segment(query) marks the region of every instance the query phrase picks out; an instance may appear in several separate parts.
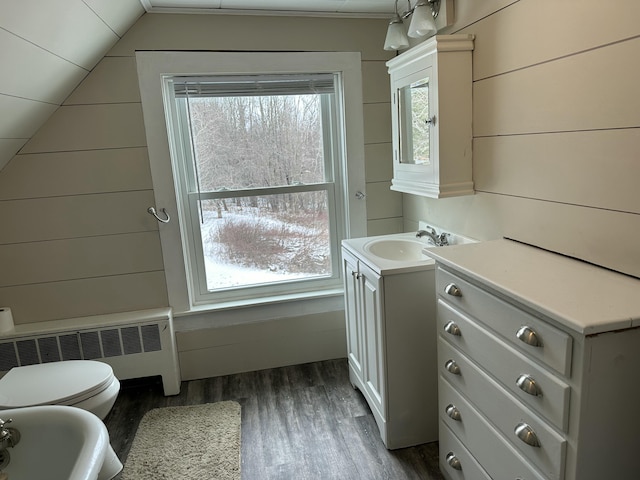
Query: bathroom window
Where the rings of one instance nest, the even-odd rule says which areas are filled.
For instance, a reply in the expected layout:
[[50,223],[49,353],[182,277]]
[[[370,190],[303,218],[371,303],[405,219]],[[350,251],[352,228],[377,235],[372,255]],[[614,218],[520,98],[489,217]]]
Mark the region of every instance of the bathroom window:
[[[365,235],[366,210],[355,192],[364,188],[362,148],[353,148],[358,139],[347,139],[345,126],[354,115],[345,91],[353,88],[355,78],[344,70],[345,58],[334,68],[328,68],[326,60],[304,67],[312,55],[298,56],[298,67],[279,69],[278,61],[295,54],[261,54],[276,60],[267,68],[249,68],[250,62],[244,64],[245,72],[226,73],[222,62],[216,62],[215,73],[199,74],[161,74],[162,98],[175,199],[179,222],[180,247],[189,302],[177,311],[209,306],[260,303],[335,294],[341,291],[340,242],[343,237]],[[177,281],[169,277],[173,258],[168,263],[163,232],[176,228],[178,221],[160,227],[170,299]],[[145,106],[145,94],[141,89],[148,139],[150,127]],[[240,57],[247,54],[210,54],[226,60],[231,56]],[[154,149],[150,140],[149,151],[153,174],[154,168]],[[154,174],[156,201],[159,195]],[[349,157],[349,151],[360,153]]]
[[316,290],[339,282],[339,241],[344,235],[344,214],[335,194],[340,188],[341,143],[338,118],[341,113],[338,94],[340,82],[340,74],[320,74],[175,77],[166,80],[172,97],[173,122],[169,131],[172,138],[174,161],[179,178],[178,187],[185,214],[187,244],[194,290],[198,303],[209,300],[262,296],[280,291],[287,292]]

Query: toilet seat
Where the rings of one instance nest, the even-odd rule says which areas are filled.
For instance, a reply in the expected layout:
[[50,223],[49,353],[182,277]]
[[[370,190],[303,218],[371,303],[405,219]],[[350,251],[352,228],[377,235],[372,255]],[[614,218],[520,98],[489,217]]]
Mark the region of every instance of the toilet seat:
[[71,360],[67,361],[41,364],[12,368],[0,381],[0,409],[6,409],[40,405],[73,405],[95,396],[107,389],[117,380],[110,365],[101,362],[88,360]]

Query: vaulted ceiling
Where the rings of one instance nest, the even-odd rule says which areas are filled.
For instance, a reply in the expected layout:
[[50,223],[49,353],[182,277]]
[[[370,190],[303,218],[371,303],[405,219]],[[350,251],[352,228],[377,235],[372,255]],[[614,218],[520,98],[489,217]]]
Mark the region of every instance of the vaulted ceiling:
[[3,73],[0,78],[0,170],[11,160],[102,58],[144,13],[231,13],[293,15],[391,16],[395,0],[22,0],[18,1],[0,0],[0,61]]

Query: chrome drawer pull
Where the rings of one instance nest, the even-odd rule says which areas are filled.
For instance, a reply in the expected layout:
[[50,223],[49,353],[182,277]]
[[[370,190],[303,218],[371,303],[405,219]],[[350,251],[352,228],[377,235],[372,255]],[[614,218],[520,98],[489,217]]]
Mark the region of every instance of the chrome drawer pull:
[[449,404],[446,408],[445,410],[448,416],[452,419],[456,421],[461,421],[461,415],[459,409],[452,404]]
[[542,396],[542,392],[537,383],[530,375],[525,374],[521,374],[518,378],[516,382],[517,386],[526,393],[533,396]]
[[519,423],[515,428],[515,432],[518,438],[528,445],[535,447],[539,447],[541,446],[537,436],[534,430],[530,426],[525,423]]
[[446,370],[451,373],[455,375],[460,375],[460,368],[454,360],[448,360],[445,365]]
[[527,326],[523,326],[516,332],[516,337],[523,342],[528,345],[536,347],[542,347],[542,343],[538,337],[536,333],[531,327]]
[[462,466],[459,459],[457,457],[453,452],[449,452],[446,456],[446,460],[449,465],[454,469],[457,470],[462,470]]
[[461,291],[455,284],[451,283],[446,286],[444,290],[446,294],[457,297],[461,297],[462,296],[462,292]]
[[461,331],[458,325],[452,321],[449,321],[444,327],[445,332],[454,336],[461,336]]

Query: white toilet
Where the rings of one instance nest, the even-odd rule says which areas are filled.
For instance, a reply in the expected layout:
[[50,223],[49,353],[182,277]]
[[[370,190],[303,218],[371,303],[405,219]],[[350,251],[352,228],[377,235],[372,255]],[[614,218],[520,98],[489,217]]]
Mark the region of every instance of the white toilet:
[[92,412],[100,418],[104,419],[114,404],[120,389],[120,383],[113,373],[111,366],[105,363],[89,360],[72,360],[66,361],[32,365],[12,368],[0,381],[0,410],[42,405],[65,405],[77,407]]

